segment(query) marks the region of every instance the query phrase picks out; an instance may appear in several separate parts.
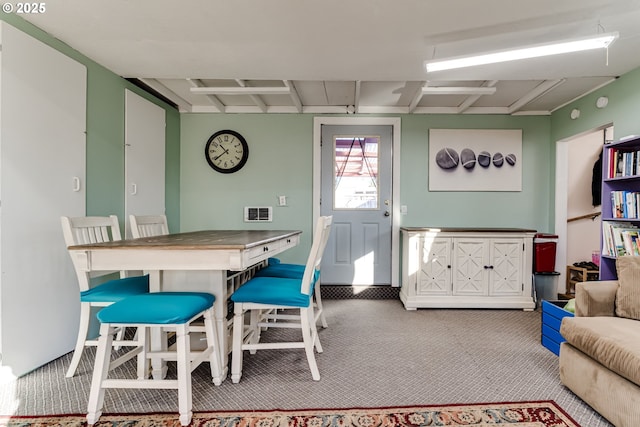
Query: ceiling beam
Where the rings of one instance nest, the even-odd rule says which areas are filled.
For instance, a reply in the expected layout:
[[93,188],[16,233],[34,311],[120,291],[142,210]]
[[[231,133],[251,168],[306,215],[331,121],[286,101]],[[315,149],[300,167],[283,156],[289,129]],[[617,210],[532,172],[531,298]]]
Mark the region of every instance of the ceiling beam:
[[422,91],[425,87],[426,87],[427,83],[426,81],[422,81],[420,85],[420,88],[416,91],[412,100],[409,105],[408,110],[409,113],[413,113],[420,101],[424,95]]
[[[226,112],[226,107],[216,96],[212,95],[208,95],[207,98],[211,104],[217,108],[221,112]],[[197,79],[186,79],[188,83],[193,87],[189,88],[192,90],[195,88],[200,88],[204,86],[204,84],[201,80]]]
[[541,83],[522,97],[513,103],[508,107],[508,114],[514,114],[527,104],[548,92],[552,90],[566,81],[566,79],[555,79],[553,80],[546,80]]
[[193,94],[204,95],[291,95],[291,90],[287,87],[193,87],[190,89]]
[[293,82],[289,80],[283,80],[285,87],[289,88],[290,92],[290,96],[295,106],[298,113],[302,113],[303,112],[303,108],[301,100]]
[[[466,98],[463,102],[463,103],[458,106],[458,113],[462,113],[472,106],[482,95],[474,95]],[[498,82],[498,80],[493,80],[491,81],[486,81],[483,83],[483,87],[495,87]]]
[[355,83],[354,104],[354,111],[355,113],[359,113],[360,108],[359,103],[360,103],[361,89],[361,80],[356,80]]
[[[258,106],[263,113],[267,112],[267,106],[261,98],[257,95],[249,94],[250,99]],[[246,81],[245,81],[241,79],[235,79],[236,83],[241,87],[248,87]]]
[[497,89],[494,87],[434,87],[426,86],[422,88],[422,94],[425,95],[493,95]]
[[173,91],[156,79],[150,78],[141,78],[139,80],[151,88],[167,98],[173,102],[177,105],[180,111],[191,112],[192,105],[188,101],[181,97]]

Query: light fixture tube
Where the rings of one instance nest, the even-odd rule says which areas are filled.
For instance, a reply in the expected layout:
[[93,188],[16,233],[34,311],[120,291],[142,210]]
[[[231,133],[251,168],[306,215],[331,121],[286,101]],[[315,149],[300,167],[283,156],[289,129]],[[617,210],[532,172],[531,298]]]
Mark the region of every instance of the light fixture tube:
[[422,95],[493,95],[496,91],[496,87],[422,87]]
[[426,72],[432,72],[495,63],[505,62],[515,60],[553,55],[602,48],[608,48],[611,43],[619,36],[618,32],[614,32],[599,35],[594,37],[562,41],[549,44],[532,46],[518,49],[502,51],[472,56],[455,58],[447,60],[429,62],[425,62]]

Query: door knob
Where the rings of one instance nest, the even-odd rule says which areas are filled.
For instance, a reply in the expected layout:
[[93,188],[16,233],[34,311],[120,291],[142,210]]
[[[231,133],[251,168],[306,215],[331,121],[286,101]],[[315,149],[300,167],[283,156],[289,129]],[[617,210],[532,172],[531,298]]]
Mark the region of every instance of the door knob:
[[390,216],[390,212],[389,211],[385,211],[384,214],[385,218],[386,217]]

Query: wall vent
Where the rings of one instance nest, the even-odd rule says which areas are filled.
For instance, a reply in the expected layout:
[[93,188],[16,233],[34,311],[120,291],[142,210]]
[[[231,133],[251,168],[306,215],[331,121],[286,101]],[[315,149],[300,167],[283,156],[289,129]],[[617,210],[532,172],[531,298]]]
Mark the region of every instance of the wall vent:
[[244,222],[272,222],[272,207],[244,207]]

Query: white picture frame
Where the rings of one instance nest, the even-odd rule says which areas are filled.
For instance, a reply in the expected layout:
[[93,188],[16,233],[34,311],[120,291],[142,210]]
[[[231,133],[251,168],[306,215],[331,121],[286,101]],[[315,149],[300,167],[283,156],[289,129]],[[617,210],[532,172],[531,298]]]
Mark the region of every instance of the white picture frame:
[[[522,191],[522,129],[511,130],[477,129],[429,129],[428,191],[498,191],[513,192]],[[490,157],[479,155],[484,152],[489,153]],[[467,154],[471,156],[462,156],[463,151]],[[463,164],[462,157],[466,162],[466,168]]]

